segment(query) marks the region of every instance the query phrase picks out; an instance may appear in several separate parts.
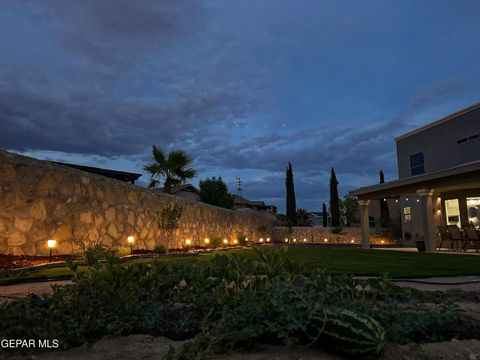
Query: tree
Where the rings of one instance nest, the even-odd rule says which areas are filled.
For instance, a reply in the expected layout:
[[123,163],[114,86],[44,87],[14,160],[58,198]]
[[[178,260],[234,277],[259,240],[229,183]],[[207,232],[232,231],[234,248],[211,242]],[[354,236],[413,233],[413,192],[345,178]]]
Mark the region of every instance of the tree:
[[310,227],[314,226],[313,225],[313,223],[310,217],[310,215],[308,211],[304,209],[300,208],[296,210],[296,216],[297,226]]
[[167,155],[160,149],[153,144],[152,151],[154,161],[151,164],[144,166],[144,170],[150,174],[150,182],[148,187],[151,188],[157,187],[162,180],[163,186],[165,192],[170,192],[173,186],[184,183],[188,180],[196,176],[196,171],[189,167],[192,161],[192,160],[183,150],[171,150]]
[[213,177],[200,181],[199,185],[200,191],[200,199],[202,202],[221,207],[230,209],[233,208],[234,202],[233,196],[228,192],[227,186],[221,177]]
[[327,208],[325,203],[323,203],[322,213],[323,227],[328,227],[328,219]]
[[[167,236],[167,248],[172,241],[172,237],[175,231],[180,225],[180,219],[182,215],[183,209],[181,205],[175,204],[171,204],[162,209],[160,217],[159,227],[164,230]],[[178,248],[178,239],[175,240],[176,248]],[[160,244],[156,244],[156,248],[157,246]]]
[[331,217],[332,227],[340,227],[340,209],[338,193],[338,183],[335,172],[333,167],[331,168],[330,187],[330,211]]
[[347,227],[351,227],[353,222],[355,222],[358,220],[357,217],[359,207],[357,198],[351,196],[347,194],[344,198],[340,205],[341,209],[341,213],[344,218],[345,218]]
[[296,226],[297,223],[296,218],[296,205],[294,185],[292,165],[289,161],[286,171],[286,220],[287,226]]
[[[380,199],[380,219],[381,227],[384,228],[388,227],[390,223],[390,217],[388,203],[386,199]],[[380,184],[384,183],[385,182],[383,170],[380,170],[379,174],[380,180]]]

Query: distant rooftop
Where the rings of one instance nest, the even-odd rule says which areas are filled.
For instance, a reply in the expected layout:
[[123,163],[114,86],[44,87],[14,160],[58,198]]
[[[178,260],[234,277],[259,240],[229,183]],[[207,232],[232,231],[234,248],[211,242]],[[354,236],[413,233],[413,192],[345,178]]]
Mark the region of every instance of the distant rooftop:
[[54,163],[65,166],[77,169],[83,171],[99,175],[118,180],[134,184],[135,182],[142,174],[121,171],[101,168],[82,165],[66,163],[51,161]]

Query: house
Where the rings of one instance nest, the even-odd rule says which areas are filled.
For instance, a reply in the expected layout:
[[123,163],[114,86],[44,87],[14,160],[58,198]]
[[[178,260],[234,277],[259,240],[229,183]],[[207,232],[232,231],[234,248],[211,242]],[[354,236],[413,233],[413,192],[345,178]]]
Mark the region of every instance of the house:
[[57,162],[51,162],[64,166],[87,172],[99,175],[118,180],[134,184],[137,179],[141,176],[141,174],[121,171],[101,168],[89,166],[67,163]]
[[[173,186],[168,193],[191,201],[199,201],[200,199],[200,191],[194,186],[190,184],[181,184]],[[165,193],[164,192],[163,188],[158,188],[156,189],[152,189],[152,191],[161,193]]]
[[253,201],[246,199],[243,197],[239,195],[233,195],[234,201],[234,208],[235,210],[248,208],[249,209],[261,211],[267,211],[273,213],[271,214],[276,214],[277,209],[276,206],[272,205],[268,205],[263,201]]
[[349,195],[358,196],[362,229],[363,248],[369,248],[369,203],[377,200],[394,201],[399,204],[404,240],[425,240],[426,251],[435,251],[437,247],[437,225],[456,225],[460,227],[472,224],[480,227],[480,102],[395,138],[396,144],[399,179],[381,184],[366,187],[351,191]]

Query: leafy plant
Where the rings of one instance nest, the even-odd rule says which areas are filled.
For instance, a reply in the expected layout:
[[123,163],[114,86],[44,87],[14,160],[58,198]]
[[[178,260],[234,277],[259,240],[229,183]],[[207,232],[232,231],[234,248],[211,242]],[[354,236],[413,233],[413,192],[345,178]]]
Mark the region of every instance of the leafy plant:
[[[176,229],[179,227],[183,209],[181,205],[174,203],[163,208],[160,215],[160,219],[159,226],[167,235],[167,243],[169,243]],[[176,248],[178,248],[178,239],[176,239]],[[156,244],[155,247],[159,246],[161,244]]]
[[332,234],[336,235],[336,243],[339,243],[340,241],[340,236],[343,235],[343,228],[341,227],[335,227],[330,230]]

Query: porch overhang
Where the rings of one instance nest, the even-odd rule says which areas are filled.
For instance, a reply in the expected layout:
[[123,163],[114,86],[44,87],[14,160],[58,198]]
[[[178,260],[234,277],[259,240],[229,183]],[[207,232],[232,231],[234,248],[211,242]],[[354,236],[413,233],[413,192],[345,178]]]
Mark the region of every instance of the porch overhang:
[[400,179],[376,185],[360,188],[349,192],[350,196],[355,196],[360,200],[369,200],[385,198],[397,198],[406,194],[414,194],[420,189],[434,189],[436,193],[459,190],[463,190],[480,188],[480,161],[476,161],[445,170],[409,177],[404,179]]

